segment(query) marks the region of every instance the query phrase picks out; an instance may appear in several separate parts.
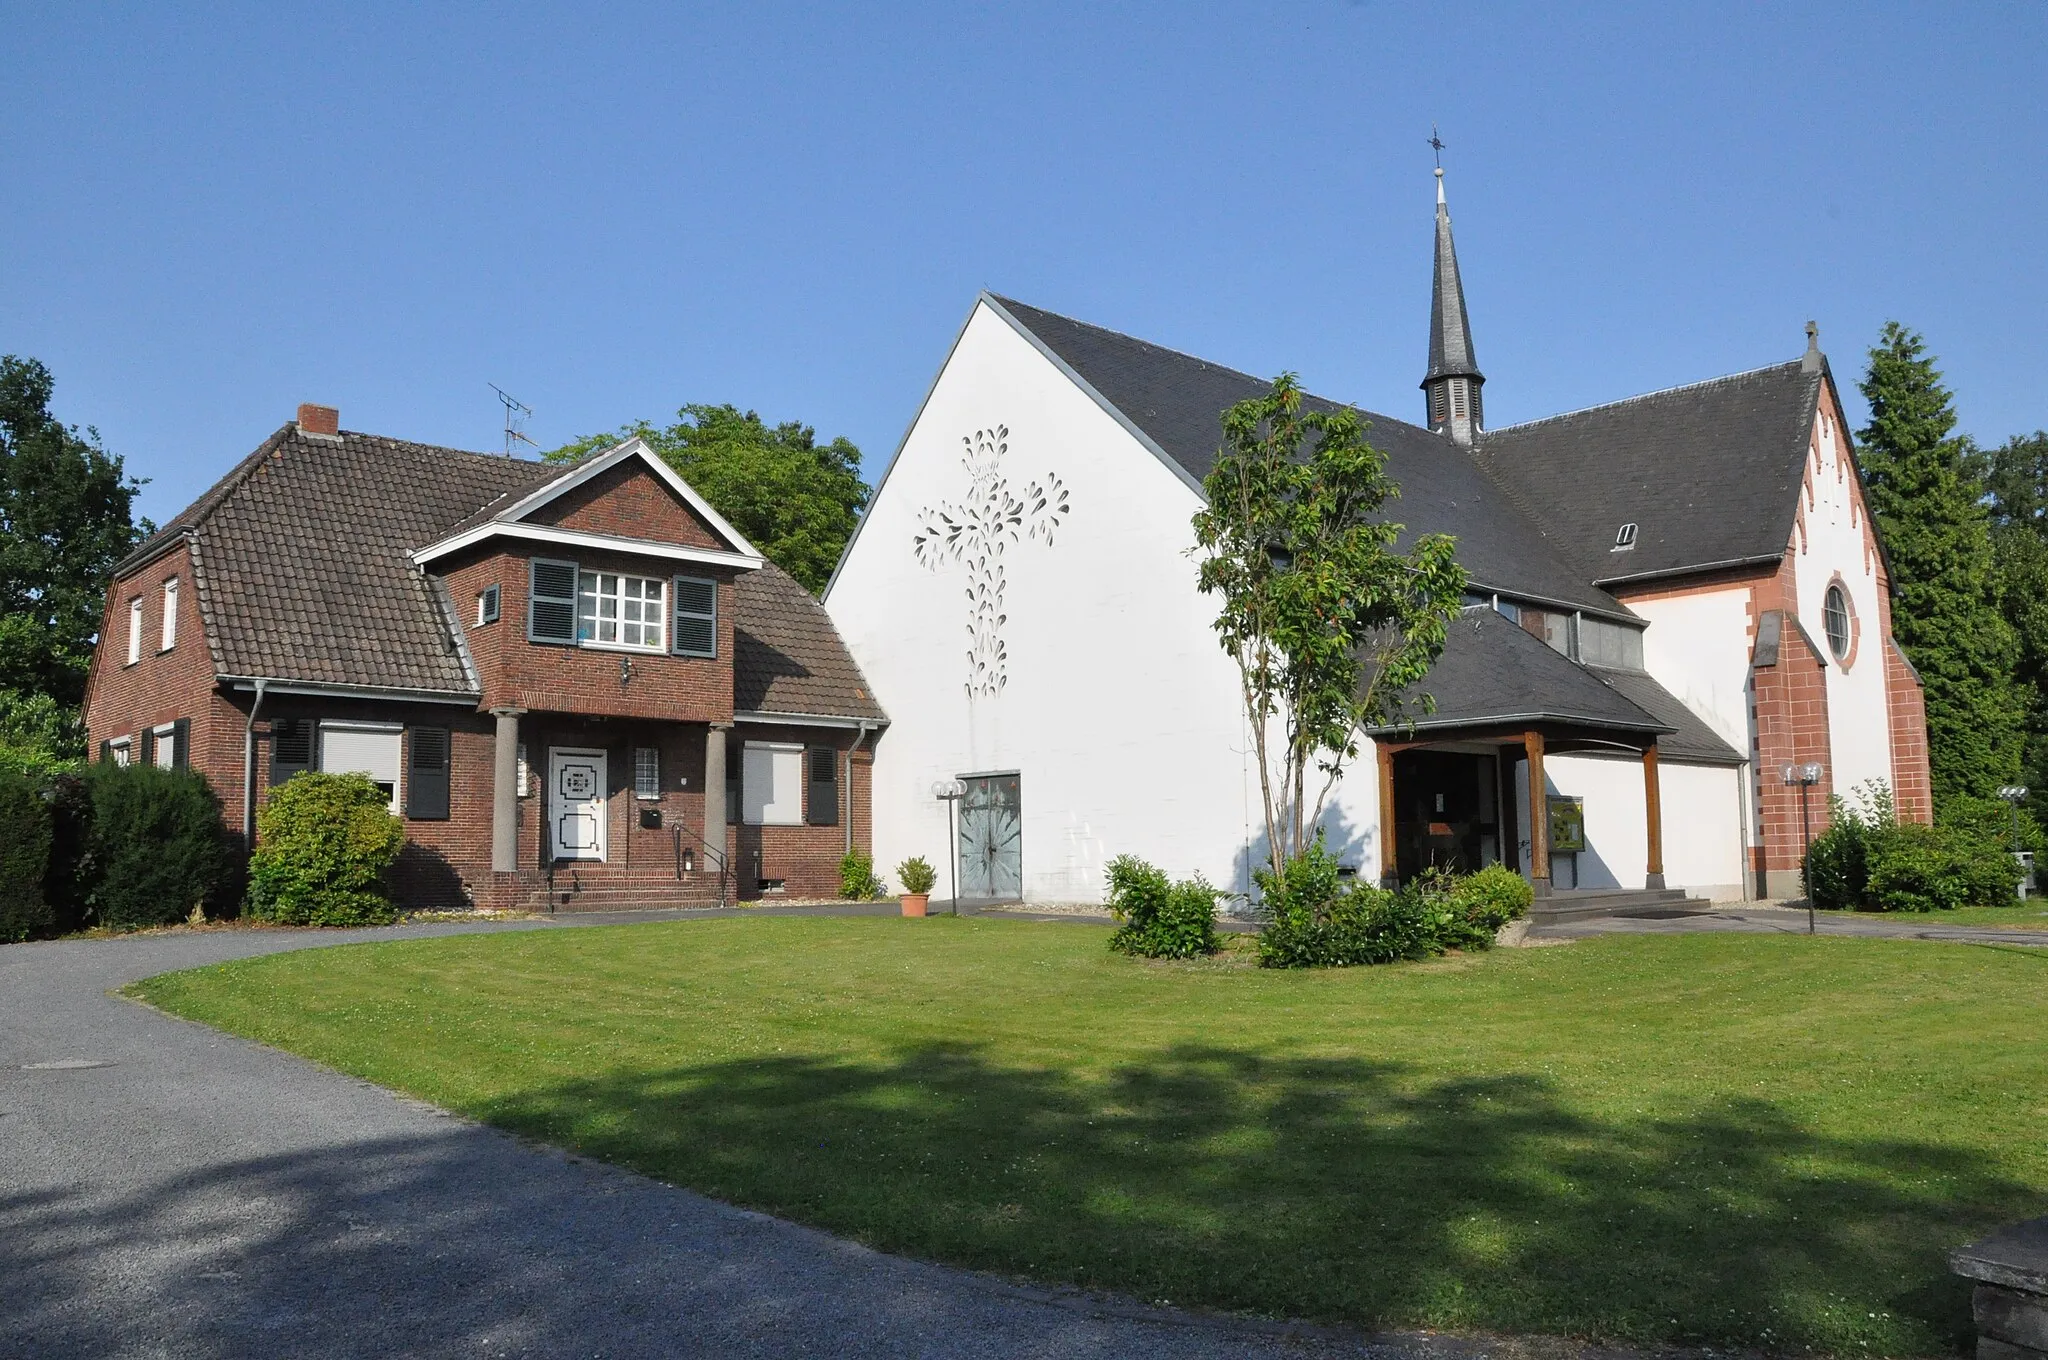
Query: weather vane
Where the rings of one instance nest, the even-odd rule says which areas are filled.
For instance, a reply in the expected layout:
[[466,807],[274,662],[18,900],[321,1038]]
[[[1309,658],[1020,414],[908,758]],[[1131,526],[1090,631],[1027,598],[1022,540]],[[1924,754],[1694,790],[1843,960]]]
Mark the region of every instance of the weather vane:
[[1427,144],[1431,146],[1435,154],[1436,168],[1441,170],[1441,153],[1446,144],[1440,138],[1437,126],[1433,121],[1432,126],[1432,135]]

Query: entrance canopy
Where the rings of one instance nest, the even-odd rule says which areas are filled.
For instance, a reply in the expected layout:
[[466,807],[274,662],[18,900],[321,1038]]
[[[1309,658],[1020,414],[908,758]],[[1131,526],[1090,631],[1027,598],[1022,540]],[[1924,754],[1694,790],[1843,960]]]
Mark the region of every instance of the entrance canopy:
[[[1468,752],[1499,751],[1506,760],[1527,759],[1531,876],[1540,894],[1549,890],[1550,858],[1544,756],[1572,752],[1629,753],[1640,758],[1644,771],[1649,854],[1645,880],[1662,887],[1661,805],[1657,766],[1660,753],[1699,763],[1740,764],[1743,758],[1649,675],[1580,665],[1490,608],[1475,608],[1452,621],[1444,653],[1421,687],[1433,698],[1435,711],[1405,724],[1372,731],[1381,768],[1382,877],[1390,882],[1421,864],[1403,864],[1419,852],[1434,860],[1430,837],[1456,839],[1458,823],[1419,812],[1396,796],[1396,755],[1421,749]],[[1512,818],[1501,811],[1488,818],[1495,850],[1504,860]],[[1450,806],[1439,794],[1430,793],[1431,807]],[[1500,779],[1502,803],[1514,795]],[[1423,774],[1411,759],[1410,782]]]

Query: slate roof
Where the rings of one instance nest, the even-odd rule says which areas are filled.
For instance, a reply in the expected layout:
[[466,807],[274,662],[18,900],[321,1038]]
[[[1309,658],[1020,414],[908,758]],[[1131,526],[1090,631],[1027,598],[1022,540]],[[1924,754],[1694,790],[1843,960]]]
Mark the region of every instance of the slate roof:
[[[1484,433],[1477,439],[1476,456],[1541,525],[1555,549],[1597,584],[1780,556],[1790,539],[1823,370],[1796,361]],[[1639,526],[1634,549],[1612,552],[1618,529],[1627,522]]]
[[737,711],[838,716],[886,720],[859,668],[842,643],[823,605],[781,568],[769,562],[758,570],[739,574],[736,584],[734,706]]
[[1641,672],[1587,666],[1586,670],[1653,718],[1672,729],[1658,740],[1661,756],[1698,763],[1741,764],[1745,758],[1684,703],[1652,677]]
[[[1648,735],[1670,732],[1674,725],[1645,711],[1613,686],[1490,608],[1469,608],[1452,621],[1444,652],[1420,688],[1435,698],[1436,714],[1414,716],[1411,729],[1424,733],[1449,728],[1523,725],[1539,722],[1564,723]],[[1657,683],[1643,675],[1650,687]]]
[[[1443,532],[1458,536],[1458,557],[1476,584],[1525,598],[1550,601],[1623,618],[1634,615],[1546,543],[1542,531],[1480,463],[1443,436],[1384,415],[1367,412],[1369,441],[1388,455],[1388,467],[1402,494],[1384,510],[1413,534]],[[1269,381],[998,296],[994,301],[1141,431],[1196,484],[1210,471],[1221,439],[1220,415],[1228,406],[1268,391]],[[1321,409],[1335,409],[1343,404],[1311,397]]]
[[[407,554],[564,474],[555,466],[344,431],[337,437],[307,436],[288,423],[128,558],[117,573],[183,537],[193,544],[195,585],[218,675],[466,695],[479,692],[443,591],[415,569]],[[736,596],[735,690],[738,708],[882,719],[864,681],[820,607],[793,579],[772,566],[740,575]]]

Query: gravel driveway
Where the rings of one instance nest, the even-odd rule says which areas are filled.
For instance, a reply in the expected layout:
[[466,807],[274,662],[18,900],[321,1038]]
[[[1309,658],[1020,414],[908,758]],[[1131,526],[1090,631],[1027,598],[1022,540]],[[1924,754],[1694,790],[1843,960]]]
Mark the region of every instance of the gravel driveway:
[[155,973],[233,958],[346,941],[523,927],[509,924],[317,934],[240,931],[0,947],[0,1355],[41,1357],[622,1356],[1469,1356],[1527,1347],[1414,1336],[1372,1338],[1213,1320],[1088,1297],[1019,1288],[989,1277],[888,1257],[818,1233],[510,1138],[292,1057],[108,996],[109,989]]

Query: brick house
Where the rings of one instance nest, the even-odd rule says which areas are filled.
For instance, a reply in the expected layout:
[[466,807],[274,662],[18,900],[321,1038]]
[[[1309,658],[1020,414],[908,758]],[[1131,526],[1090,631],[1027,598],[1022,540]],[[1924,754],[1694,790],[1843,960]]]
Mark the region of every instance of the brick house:
[[393,886],[402,905],[584,909],[709,903],[737,895],[833,896],[843,853],[869,847],[871,755],[887,720],[819,603],[768,561],[639,439],[567,468],[342,431],[334,409],[309,405],[117,567],[89,682],[84,717],[100,759],[192,766],[208,776],[232,828],[252,840],[256,812],[271,787],[303,769],[360,770],[387,788],[408,835]]

